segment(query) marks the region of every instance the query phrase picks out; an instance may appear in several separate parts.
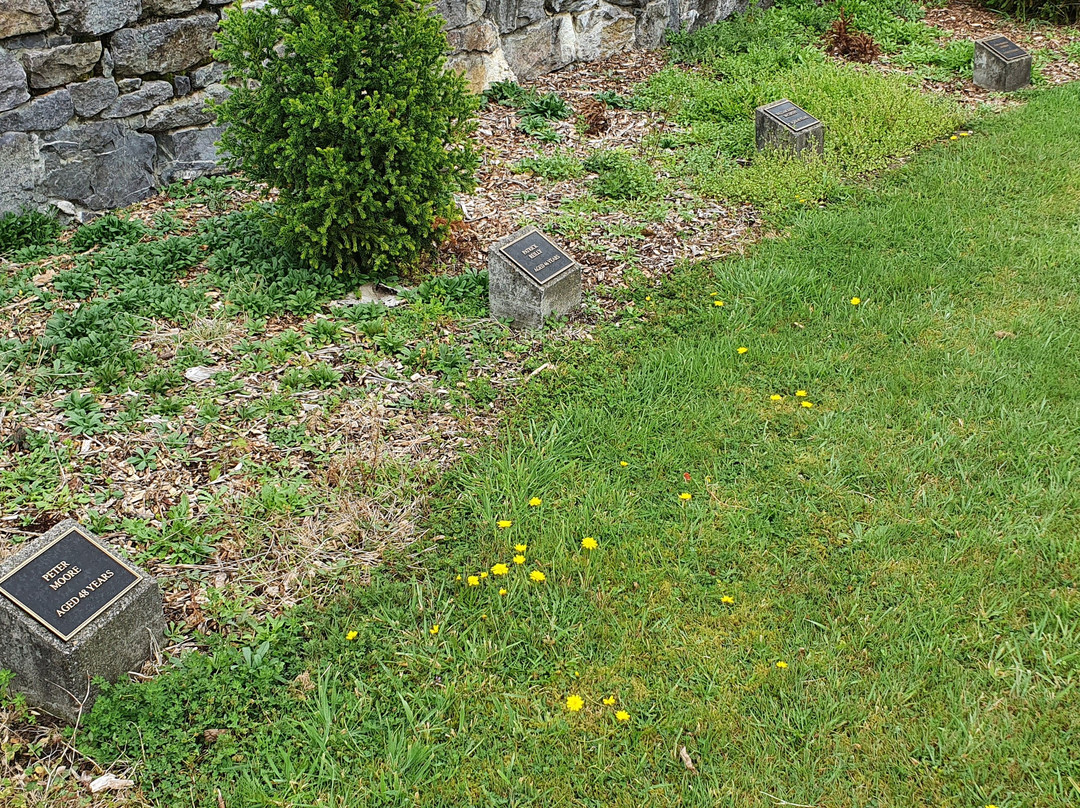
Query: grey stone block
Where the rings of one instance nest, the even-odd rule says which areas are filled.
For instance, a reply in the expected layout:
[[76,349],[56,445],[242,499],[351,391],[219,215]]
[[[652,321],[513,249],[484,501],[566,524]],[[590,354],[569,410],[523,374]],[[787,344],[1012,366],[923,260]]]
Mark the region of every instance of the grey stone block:
[[92,210],[105,210],[130,205],[155,193],[153,169],[156,146],[153,136],[135,132],[115,121],[101,121],[66,127],[50,135],[41,147],[45,160],[46,175],[41,190],[51,198],[68,200]]
[[670,21],[669,16],[669,3],[665,0],[657,0],[647,4],[644,9],[636,12],[637,18],[635,35],[636,39],[635,43],[638,47],[650,49],[659,47],[663,44]]
[[170,16],[182,14],[195,10],[202,4],[202,0],[146,0],[145,7],[148,14],[156,16]]
[[44,160],[40,151],[40,140],[37,136],[20,132],[0,134],[0,216],[9,212],[17,212],[25,206],[34,204],[39,201],[35,196],[34,191],[44,178],[45,172]]
[[65,88],[34,98],[28,102],[5,113],[0,113],[0,131],[41,131],[57,129],[67,123],[75,115],[70,92]]
[[76,114],[85,118],[93,117],[109,106],[118,98],[119,90],[116,83],[110,78],[99,77],[82,82],[69,85],[68,89],[71,94]]
[[486,4],[485,0],[436,0],[435,7],[436,11],[446,22],[446,27],[451,29],[469,25],[479,20],[484,14]]
[[166,81],[150,81],[142,83],[139,89],[119,96],[102,114],[104,118],[123,118],[148,111],[173,97],[173,87],[171,83]]
[[214,62],[191,71],[191,83],[193,89],[202,89],[212,84],[220,82],[223,78],[225,73],[225,64],[218,62]]
[[144,131],[155,132],[197,126],[214,122],[215,115],[207,109],[207,104],[212,100],[219,103],[225,100],[232,92],[225,85],[217,84],[189,96],[157,107],[151,111],[144,126]]
[[187,76],[182,74],[178,74],[173,77],[173,84],[176,97],[183,97],[188,95],[192,92],[191,79]]
[[541,327],[545,318],[553,314],[567,315],[581,304],[581,269],[579,264],[555,245],[555,251],[569,259],[569,265],[550,278],[538,281],[536,276],[506,256],[503,249],[536,236],[551,244],[535,227],[521,230],[497,242],[490,250],[488,256],[489,282],[489,304],[491,317],[510,319],[514,328],[535,329]]
[[35,33],[47,30],[53,26],[54,19],[46,0],[4,0],[0,5],[0,39]]
[[115,31],[139,19],[142,12],[142,0],[54,0],[54,5],[61,30],[65,32],[98,36]]
[[499,34],[494,24],[488,20],[481,20],[473,24],[446,32],[447,40],[451,51],[476,51],[489,53],[494,51],[499,43]]
[[1012,92],[1027,86],[1031,83],[1032,56],[1024,49],[1004,36],[997,35],[974,41],[973,72],[973,81],[978,87],[999,92]]
[[110,49],[114,62],[114,70],[118,76],[136,76],[148,73],[171,73],[183,71],[209,59],[211,50],[214,46],[214,33],[219,22],[216,13],[200,13],[188,17],[172,19],[117,31],[110,40]]
[[760,150],[770,148],[800,152],[809,148],[820,154],[824,151],[824,128],[821,122],[787,99],[783,99],[755,108],[755,118],[756,146]]
[[6,111],[25,103],[30,97],[27,78],[24,68],[14,57],[5,50],[0,47],[0,112]]
[[[81,701],[83,710],[88,709],[97,694],[90,680],[99,677],[115,682],[129,671],[138,670],[162,643],[165,627],[160,590],[155,580],[128,563],[139,579],[134,586],[108,605],[106,609],[65,642],[5,596],[0,595],[0,667],[14,672],[13,689],[26,695],[29,704],[72,723],[79,717]],[[68,519],[26,546],[0,566],[0,580],[41,549],[79,525]],[[116,549],[106,547],[112,555],[120,556]]]
[[123,94],[129,93],[139,89],[142,85],[142,78],[127,78],[125,79],[120,79],[116,82],[120,93]]
[[485,12],[485,16],[493,20],[501,33],[507,33],[521,29],[546,19],[544,0],[488,0]]
[[206,127],[179,130],[162,134],[157,136],[157,161],[159,181],[163,186],[178,180],[187,180],[208,174],[223,173],[226,169],[223,162],[229,157],[227,153],[219,152],[216,144],[225,127]]
[[564,67],[573,61],[576,49],[576,40],[571,17],[567,14],[547,19],[523,29],[506,34],[502,38],[503,51],[508,64],[519,80],[526,80]]
[[102,47],[99,41],[61,46],[42,50],[24,50],[19,53],[19,59],[29,76],[29,85],[35,89],[46,89],[69,83],[92,72],[102,53]]

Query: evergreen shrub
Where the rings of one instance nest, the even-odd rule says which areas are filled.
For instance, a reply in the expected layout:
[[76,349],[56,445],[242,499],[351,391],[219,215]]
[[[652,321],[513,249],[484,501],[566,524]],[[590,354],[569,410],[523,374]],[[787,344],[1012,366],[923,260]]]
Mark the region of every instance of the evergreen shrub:
[[327,265],[337,273],[376,275],[415,260],[440,234],[440,220],[448,220],[454,192],[471,190],[478,159],[471,140],[478,103],[461,76],[445,69],[446,40],[441,23],[426,0],[272,0],[259,10],[229,9],[218,33],[217,58],[230,65],[227,75],[235,92],[217,108],[220,123],[228,124],[220,144],[250,178],[270,184],[280,194],[273,209],[280,239],[314,266]]

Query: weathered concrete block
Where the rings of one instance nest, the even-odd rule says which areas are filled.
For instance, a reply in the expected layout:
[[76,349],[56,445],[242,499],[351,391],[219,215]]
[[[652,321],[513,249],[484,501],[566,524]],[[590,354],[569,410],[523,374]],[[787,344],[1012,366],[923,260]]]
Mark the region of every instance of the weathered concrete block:
[[153,136],[139,133],[114,121],[101,121],[66,127],[51,135],[41,146],[45,159],[46,175],[41,189],[50,198],[69,200],[92,210],[106,210],[129,205],[155,193],[153,168],[156,146]]
[[122,118],[146,112],[163,103],[173,97],[173,87],[171,83],[166,81],[149,81],[141,84],[139,88],[132,92],[120,95],[102,114],[106,118]]
[[109,78],[100,77],[69,85],[68,89],[71,95],[76,114],[82,117],[93,117],[109,106],[117,99],[119,92],[116,82]]
[[142,127],[143,131],[155,132],[197,126],[213,122],[216,116],[206,108],[210,100],[221,104],[232,92],[226,85],[216,84],[202,91],[196,92],[182,99],[163,104],[153,109],[147,117],[146,124]]
[[225,128],[221,127],[206,127],[179,130],[158,135],[157,140],[157,161],[159,182],[165,185],[178,180],[186,180],[209,174],[222,173],[226,170],[223,163],[228,153],[219,152],[216,144]]
[[46,0],[4,0],[0,5],[0,39],[35,33],[47,30],[53,26],[54,19]]
[[46,89],[69,83],[92,72],[102,54],[102,47],[99,41],[61,46],[47,49],[22,50],[18,57],[29,77],[30,86],[35,89]]
[[581,304],[581,266],[533,226],[519,231],[499,241],[490,249],[488,257],[490,313],[492,317],[511,319],[513,327],[535,329],[541,327],[545,318],[553,314],[567,315]]
[[1026,50],[1001,34],[974,41],[973,80],[977,86],[993,91],[1002,92],[1010,92],[1018,90],[1029,85],[1031,81],[1032,57]]
[[19,62],[4,49],[0,47],[0,112],[6,111],[26,102],[30,97],[28,90],[28,82],[25,70]]
[[0,566],[0,667],[14,672],[13,689],[26,695],[28,703],[66,720],[75,721],[97,696],[90,680],[100,677],[113,682],[144,664],[163,641],[165,625],[160,590],[155,580],[121,557],[115,549],[103,544],[72,520],[67,520],[32,542]]
[[793,151],[797,153],[809,148],[821,154],[824,148],[824,128],[821,122],[787,99],[782,99],[755,109],[756,145],[759,150],[771,148]]
[[35,98],[20,106],[0,114],[0,131],[41,131],[57,129],[67,123],[75,115],[70,92],[65,88]]
[[110,49],[114,62],[114,72],[120,76],[136,76],[148,73],[171,73],[183,71],[210,58],[210,52],[214,45],[214,33],[219,22],[216,13],[201,13],[186,17],[118,30],[110,39]]
[[0,216],[9,212],[19,212],[24,206],[33,205],[41,200],[34,193],[37,186],[42,182],[45,172],[44,160],[40,151],[40,140],[37,136],[20,132],[0,134]]

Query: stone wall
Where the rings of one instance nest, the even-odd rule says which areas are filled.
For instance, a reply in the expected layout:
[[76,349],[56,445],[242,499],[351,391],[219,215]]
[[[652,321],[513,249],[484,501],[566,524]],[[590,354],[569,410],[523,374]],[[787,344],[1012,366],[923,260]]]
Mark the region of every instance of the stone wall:
[[219,133],[205,107],[207,99],[221,99],[228,90],[220,83],[222,68],[210,59],[213,38],[225,0],[0,0],[0,214],[26,206],[55,208],[65,215],[84,218],[86,213],[125,206],[152,194],[160,185],[210,172],[216,166],[215,142]]
[[[162,185],[216,171],[215,142],[220,132],[205,109],[206,100],[225,97],[221,65],[212,61],[213,35],[227,0],[0,0],[0,214],[25,207],[54,208],[64,215],[84,219],[96,212],[129,205],[154,193]],[[576,62],[593,60],[625,49],[658,47],[668,30],[710,23],[746,6],[743,0],[438,0],[437,9],[446,18],[452,68],[463,71],[476,91],[504,79],[526,80]]]

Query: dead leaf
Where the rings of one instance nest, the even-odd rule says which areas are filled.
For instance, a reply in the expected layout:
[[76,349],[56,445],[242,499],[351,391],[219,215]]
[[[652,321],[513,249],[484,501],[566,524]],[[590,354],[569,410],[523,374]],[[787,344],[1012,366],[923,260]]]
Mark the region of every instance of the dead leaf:
[[994,336],[998,339],[1012,339],[1016,337],[1015,333],[1009,331],[1003,330],[999,330],[994,332]]
[[693,762],[685,746],[679,746],[678,751],[679,756],[687,770],[696,773],[697,771]]

